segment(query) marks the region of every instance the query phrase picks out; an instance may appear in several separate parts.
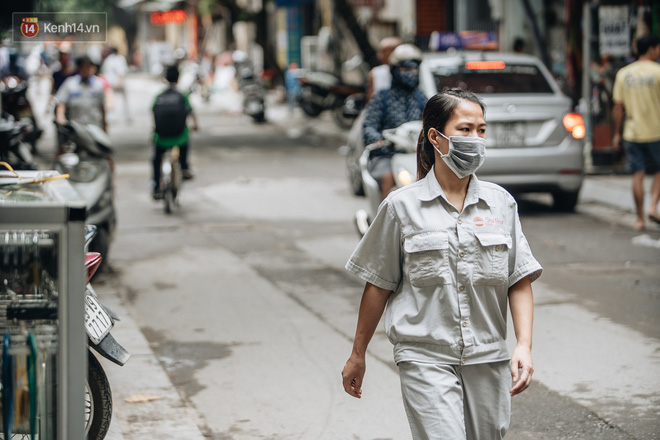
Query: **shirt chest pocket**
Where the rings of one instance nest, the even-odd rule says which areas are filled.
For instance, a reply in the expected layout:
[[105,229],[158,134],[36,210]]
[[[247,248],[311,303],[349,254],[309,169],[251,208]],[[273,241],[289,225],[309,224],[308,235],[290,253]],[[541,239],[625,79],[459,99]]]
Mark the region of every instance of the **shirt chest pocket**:
[[477,247],[476,258],[473,275],[473,284],[477,284],[498,285],[505,284],[508,280],[509,273],[508,269],[509,251],[512,247],[512,237],[507,234],[479,232],[475,234],[477,239]]
[[447,284],[450,280],[448,258],[448,237],[446,233],[438,232],[425,232],[407,237],[404,242],[404,246],[405,256],[407,260],[408,272],[411,284],[417,286],[427,286]]

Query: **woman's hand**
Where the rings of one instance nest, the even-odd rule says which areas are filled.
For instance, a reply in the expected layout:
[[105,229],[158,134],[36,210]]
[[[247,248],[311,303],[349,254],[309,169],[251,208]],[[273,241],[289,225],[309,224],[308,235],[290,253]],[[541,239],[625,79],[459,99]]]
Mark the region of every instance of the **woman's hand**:
[[346,392],[353,397],[360,398],[362,393],[362,383],[366,368],[366,363],[365,359],[368,344],[372,337],[385,308],[390,291],[378,287],[367,282],[363,294],[359,310],[357,327],[352,352],[342,372],[343,385]]
[[346,392],[350,395],[357,398],[361,398],[362,391],[361,387],[366,369],[366,364],[364,356],[362,356],[352,353],[344,367],[342,373],[343,385]]
[[513,352],[511,360],[511,372],[514,385],[513,386],[510,391],[511,396],[517,395],[527,389],[531,383],[532,377],[534,370],[531,355],[531,350],[527,347],[522,345],[518,345]]
[[517,345],[513,352],[511,362],[511,372],[514,385],[510,391],[511,397],[522,392],[529,387],[534,369],[531,356],[532,340],[533,312],[533,294],[529,277],[525,277],[509,288],[509,299],[511,310],[512,319],[517,340]]

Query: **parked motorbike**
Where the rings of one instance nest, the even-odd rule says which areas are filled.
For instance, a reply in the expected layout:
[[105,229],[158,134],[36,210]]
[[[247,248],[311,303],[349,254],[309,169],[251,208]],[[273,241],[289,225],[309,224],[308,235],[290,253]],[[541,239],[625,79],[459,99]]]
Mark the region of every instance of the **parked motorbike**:
[[368,145],[364,150],[359,161],[364,191],[368,204],[367,209],[359,209],[355,216],[355,223],[360,236],[364,235],[375,216],[381,203],[381,190],[379,184],[371,175],[368,170],[369,160],[376,154],[383,154],[387,149],[392,156],[391,167],[395,182],[395,190],[415,181],[417,172],[416,153],[417,141],[423,125],[419,120],[405,123],[396,128],[383,130],[383,142],[378,147],[374,144]]
[[[338,76],[332,73],[319,71],[310,71],[300,76],[301,92],[298,104],[309,117],[318,117],[323,111],[330,110],[336,123],[342,128],[350,128],[353,122],[366,103],[366,75],[363,75],[362,84],[354,84],[345,82]],[[346,61],[342,67],[343,72],[351,71],[359,68],[364,63],[360,57]]]
[[90,249],[107,257],[111,240],[116,224],[116,213],[114,205],[114,165],[110,140],[105,132],[101,128],[91,124],[83,125],[73,121],[66,125],[57,127],[62,139],[61,151],[57,158],[53,167],[61,173],[70,175],[69,180],[80,195],[87,203],[87,218],[89,223],[97,225],[98,229],[96,236],[91,244]]
[[[85,261],[85,269],[87,282],[85,300],[85,326],[88,338],[89,353],[88,358],[88,374],[86,382],[85,432],[87,440],[100,440],[104,439],[109,428],[112,415],[112,397],[110,385],[106,374],[92,350],[119,366],[124,366],[131,354],[110,334],[115,322],[120,319],[113,311],[101,304],[91,284],[90,280],[101,264],[102,258],[101,254],[94,252],[86,252]],[[88,248],[98,230],[95,225],[86,225],[85,250]]]
[[239,58],[235,59],[236,71],[239,87],[243,94],[243,109],[244,113],[250,116],[257,123],[262,123],[266,121],[265,116],[265,100],[266,92],[262,82],[255,74],[253,64],[247,59]]
[[30,145],[28,140],[34,128],[30,120],[25,118],[19,121],[15,120],[10,114],[3,114],[0,118],[0,160],[9,164],[13,169],[20,170],[36,170],[37,166],[31,153]]
[[350,120],[350,126],[356,120],[362,110],[366,107],[367,101],[367,97],[366,93],[355,93],[347,97],[342,104],[342,112],[343,120],[349,122]]
[[28,81],[18,76],[6,75],[0,82],[0,91],[2,95],[2,112],[11,115],[17,121],[27,119],[32,123],[32,130],[24,135],[24,141],[30,145],[32,154],[36,154],[36,144],[42,133],[42,129],[39,129],[30,104],[27,98]]

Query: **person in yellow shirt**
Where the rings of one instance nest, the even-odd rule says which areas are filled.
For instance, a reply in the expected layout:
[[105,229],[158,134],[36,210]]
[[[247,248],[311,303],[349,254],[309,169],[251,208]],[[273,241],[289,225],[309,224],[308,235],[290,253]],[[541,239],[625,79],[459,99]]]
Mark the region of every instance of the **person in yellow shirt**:
[[[655,172],[651,191],[651,203],[646,215],[649,220],[660,224],[660,215],[657,210],[660,199],[660,122],[660,65],[657,61],[660,57],[660,38],[648,35],[637,39],[638,60],[622,68],[617,72],[613,89],[613,109],[614,131],[612,142],[615,149],[620,150],[623,140],[627,169],[633,176],[633,193],[636,209],[637,218],[634,224],[635,231],[645,229],[644,200],[644,178],[648,160],[652,161],[652,166]],[[625,123],[621,132],[625,114]]]

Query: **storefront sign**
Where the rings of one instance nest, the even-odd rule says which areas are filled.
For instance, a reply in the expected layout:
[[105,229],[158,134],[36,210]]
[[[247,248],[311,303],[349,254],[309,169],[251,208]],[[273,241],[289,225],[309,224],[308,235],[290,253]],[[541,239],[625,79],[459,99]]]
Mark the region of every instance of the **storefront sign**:
[[599,6],[599,50],[601,55],[606,54],[614,56],[624,56],[629,54],[630,50],[630,30],[628,20],[628,6]]
[[176,24],[183,24],[186,19],[186,12],[183,10],[170,10],[168,11],[155,11],[150,14],[150,20],[151,24],[158,26],[166,25],[171,23]]
[[460,49],[483,50],[498,50],[498,44],[495,32],[473,31],[462,31],[458,33],[448,32],[434,32],[431,36],[429,46],[432,50],[446,50],[450,48]]

